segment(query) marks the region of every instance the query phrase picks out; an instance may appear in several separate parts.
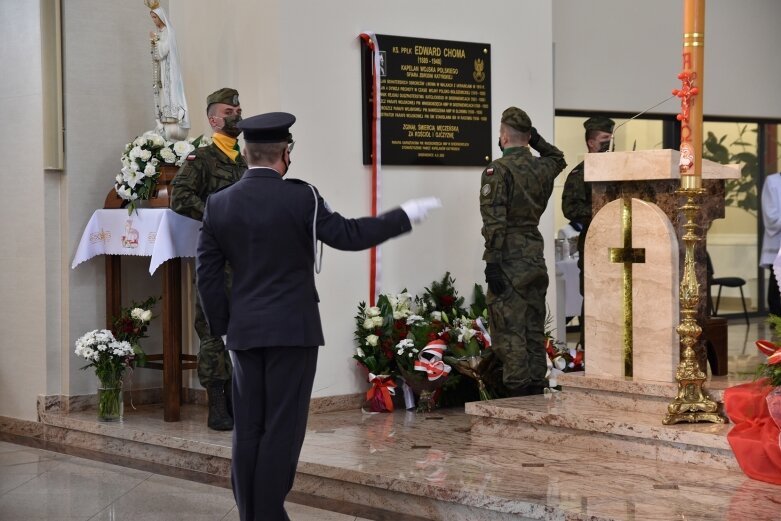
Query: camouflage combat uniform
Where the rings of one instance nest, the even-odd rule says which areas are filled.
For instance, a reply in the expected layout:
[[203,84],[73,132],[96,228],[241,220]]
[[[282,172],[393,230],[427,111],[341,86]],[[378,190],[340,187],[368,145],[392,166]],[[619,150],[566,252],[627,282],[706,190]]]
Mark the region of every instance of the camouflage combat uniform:
[[577,265],[578,263],[580,282],[580,293],[583,294],[583,276],[584,246],[586,234],[592,218],[592,196],[590,188],[584,180],[584,164],[582,161],[569,173],[565,183],[562,195],[562,208],[563,214],[568,220],[583,225],[578,238],[577,249],[579,254]]
[[[207,197],[212,193],[239,180],[248,167],[240,154],[234,162],[215,145],[195,149],[172,181],[173,191],[171,201],[171,210],[194,219],[201,220]],[[201,306],[200,299],[196,297],[196,311],[194,325],[200,340],[200,346],[198,358],[198,377],[202,386],[207,387],[212,383],[230,381],[232,369],[230,361],[221,338],[211,335]],[[232,279],[230,267],[226,265],[226,291],[230,290]]]
[[483,172],[481,182],[480,207],[483,223],[482,233],[485,239],[485,250],[483,258],[486,262],[499,264],[507,281],[506,287],[502,294],[496,295],[489,288],[487,299],[494,351],[503,363],[503,380],[508,389],[517,389],[526,386],[545,386],[547,369],[544,332],[546,313],[545,298],[549,280],[543,254],[544,240],[538,229],[539,222],[553,189],[554,179],[566,166],[563,153],[540,137],[535,146],[541,157],[535,158],[527,147],[505,148],[503,157],[492,162]]

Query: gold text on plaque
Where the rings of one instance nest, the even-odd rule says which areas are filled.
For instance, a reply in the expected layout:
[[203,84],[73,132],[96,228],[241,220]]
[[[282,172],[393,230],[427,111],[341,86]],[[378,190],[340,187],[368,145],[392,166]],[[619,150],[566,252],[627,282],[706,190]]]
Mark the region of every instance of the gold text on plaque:
[[623,247],[617,248],[609,248],[610,263],[623,263],[623,322],[624,358],[625,376],[632,376],[632,360],[633,340],[632,333],[633,327],[632,264],[645,262],[645,248],[632,248],[632,199],[624,196],[621,200],[621,226]]

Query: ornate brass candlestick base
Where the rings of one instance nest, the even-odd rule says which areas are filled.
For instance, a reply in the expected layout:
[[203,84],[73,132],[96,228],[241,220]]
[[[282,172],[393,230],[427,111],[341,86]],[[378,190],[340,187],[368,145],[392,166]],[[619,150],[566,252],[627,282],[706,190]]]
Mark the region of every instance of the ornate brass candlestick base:
[[705,191],[696,185],[680,189],[677,193],[686,197],[687,201],[681,209],[686,216],[687,221],[684,225],[685,233],[683,239],[685,243],[685,252],[684,269],[680,286],[680,304],[682,321],[677,329],[683,349],[682,356],[676,371],[676,380],[679,386],[677,396],[668,406],[668,412],[662,423],[667,425],[683,422],[701,422],[724,423],[725,419],[719,411],[719,404],[706,395],[702,387],[707,375],[700,370],[694,349],[702,330],[695,319],[699,302],[699,286],[696,276],[694,257],[694,246],[700,239],[697,235],[697,226],[695,219],[700,208],[695,199]]

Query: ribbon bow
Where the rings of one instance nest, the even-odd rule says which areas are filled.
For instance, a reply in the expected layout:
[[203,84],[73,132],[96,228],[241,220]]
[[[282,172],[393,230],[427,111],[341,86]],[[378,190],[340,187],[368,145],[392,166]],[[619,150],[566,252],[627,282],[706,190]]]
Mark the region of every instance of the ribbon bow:
[[375,375],[369,372],[368,380],[373,386],[367,391],[366,398],[368,402],[377,402],[385,408],[379,411],[385,410],[391,413],[394,409],[393,403],[390,395],[395,395],[395,389],[396,385],[391,376],[385,375]]
[[764,354],[768,356],[767,362],[770,366],[781,362],[781,347],[769,341],[765,340],[757,340],[755,343],[758,349]]
[[429,381],[433,381],[446,376],[450,373],[451,367],[443,362],[442,360],[446,345],[443,340],[437,339],[428,343],[418,355],[418,359],[414,363],[414,370],[426,372]]

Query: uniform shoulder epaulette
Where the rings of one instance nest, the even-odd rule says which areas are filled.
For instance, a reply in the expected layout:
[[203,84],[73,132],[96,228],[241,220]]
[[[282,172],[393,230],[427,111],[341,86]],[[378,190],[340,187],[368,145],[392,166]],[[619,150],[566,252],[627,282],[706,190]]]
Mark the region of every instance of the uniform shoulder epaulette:
[[232,186],[232,184],[228,185],[226,185],[219,188],[212,192],[212,194],[217,193],[223,190]]
[[288,182],[292,182],[298,184],[308,185],[310,184],[306,181],[300,179],[292,178],[286,178],[284,179]]

